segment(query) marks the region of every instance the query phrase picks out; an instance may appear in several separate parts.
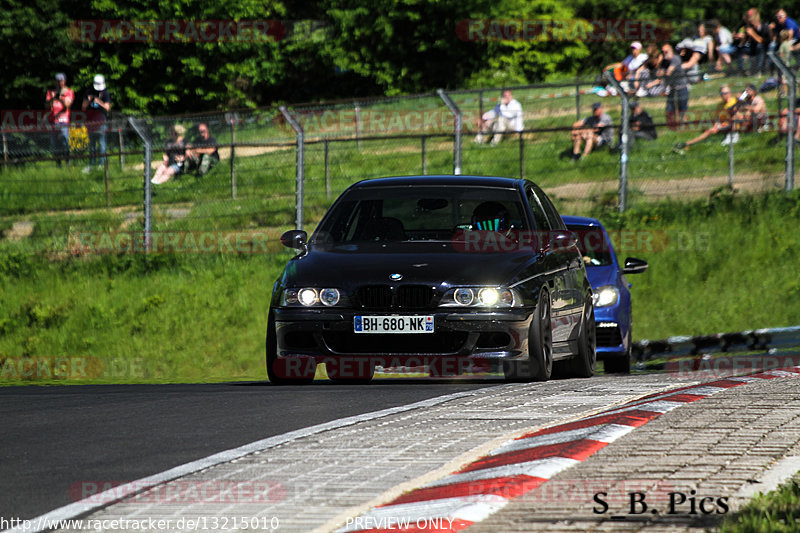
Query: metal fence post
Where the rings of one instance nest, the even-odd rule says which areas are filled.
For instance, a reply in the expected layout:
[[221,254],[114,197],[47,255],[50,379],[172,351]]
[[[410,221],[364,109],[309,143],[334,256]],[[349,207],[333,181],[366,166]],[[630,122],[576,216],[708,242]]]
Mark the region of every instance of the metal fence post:
[[122,130],[121,125],[118,129],[119,158],[120,170],[124,170],[125,161],[124,158],[124,144]]
[[354,102],[354,115],[355,125],[357,144],[357,148],[360,153],[362,149],[361,138],[361,131],[360,108],[358,102]]
[[459,108],[445,92],[443,89],[438,89],[437,93],[442,100],[454,116],[454,175],[461,175],[462,128],[462,114]]
[[790,192],[794,186],[794,135],[796,127],[794,110],[796,94],[796,78],[793,72],[789,68],[773,50],[766,53],[787,81],[788,90],[787,99],[787,130],[786,149],[785,190]]
[[733,191],[734,165],[734,143],[733,141],[736,130],[736,120],[732,120],[732,126],[733,126],[729,135],[730,136],[729,140],[731,141],[728,145],[728,185],[730,190]]
[[326,197],[329,201],[332,194],[330,180],[329,152],[329,140],[325,138],[324,143],[324,171],[325,175]]
[[423,135],[421,137],[421,148],[422,170],[422,174],[427,176],[427,166],[426,149],[426,145],[427,137]]
[[287,121],[292,127],[297,134],[296,163],[296,229],[303,230],[304,204],[304,131],[302,126],[285,106],[280,106],[279,109]]
[[236,124],[238,120],[238,114],[234,113],[226,113],[225,117],[228,122],[230,127],[231,141],[230,167],[231,195],[233,200],[237,200],[237,189],[236,180],[235,159],[236,131]]
[[524,138],[523,136],[524,130],[521,132],[519,132],[519,159],[520,179],[525,179],[525,169],[524,146]]
[[580,83],[580,79],[576,77],[575,91],[576,99],[576,120],[581,120],[581,104]]
[[152,228],[152,211],[151,176],[152,147],[150,136],[144,131],[133,117],[129,117],[128,120],[132,127],[144,144],[144,228],[143,235],[145,252],[150,252],[151,248]]
[[611,85],[616,89],[622,100],[622,109],[620,147],[620,179],[618,196],[619,198],[619,211],[624,212],[626,208],[627,200],[628,170],[629,148],[630,131],[629,116],[630,111],[629,106],[629,100],[627,94],[610,71],[606,71],[604,75]]
[[2,131],[3,158],[3,166],[4,170],[7,170],[8,160],[8,150],[6,133]]

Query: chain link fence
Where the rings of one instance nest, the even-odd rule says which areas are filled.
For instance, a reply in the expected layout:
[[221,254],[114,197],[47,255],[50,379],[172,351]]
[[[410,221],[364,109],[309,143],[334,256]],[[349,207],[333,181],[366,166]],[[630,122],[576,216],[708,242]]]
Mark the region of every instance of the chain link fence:
[[[674,149],[715,125],[720,86],[727,85],[737,97],[748,83],[763,84],[764,78],[706,77],[691,84],[688,112],[679,126],[668,126],[665,115],[667,95],[638,97],[643,109],[652,116],[658,136],[655,140],[636,139],[626,150],[598,148],[581,160],[573,159],[573,125],[593,113],[593,104],[601,103],[614,122],[613,145],[618,146],[624,99],[609,81],[578,79],[568,83],[509,87],[524,110],[524,131],[505,134],[498,144],[474,142],[482,115],[499,103],[501,89],[462,90],[389,98],[362,99],[295,106],[165,117],[114,117],[106,126],[107,153],[101,165],[88,168],[89,152],[81,138],[89,125],[75,122],[71,128],[69,157],[54,158],[49,129],[39,121],[34,127],[2,127],[3,156],[0,177],[0,242],[54,254],[79,254],[106,247],[111,251],[166,249],[172,244],[203,239],[209,250],[231,249],[231,237],[248,252],[256,241],[268,252],[279,248],[277,237],[289,227],[312,228],[339,193],[360,179],[391,175],[460,173],[525,177],[539,183],[565,213],[588,214],[599,208],[627,208],[666,198],[700,198],[729,187],[748,192],[793,188],[793,153],[780,130],[787,124],[778,117],[795,91],[793,84],[763,93],[770,114],[757,128],[737,128],[738,142],[721,145],[726,133],[712,135],[687,150]],[[176,125],[191,149],[204,144],[200,129],[207,129],[219,153],[207,168],[199,168],[186,159],[166,181],[162,167],[177,164],[174,160],[165,161]],[[619,187],[624,174],[627,187]]]

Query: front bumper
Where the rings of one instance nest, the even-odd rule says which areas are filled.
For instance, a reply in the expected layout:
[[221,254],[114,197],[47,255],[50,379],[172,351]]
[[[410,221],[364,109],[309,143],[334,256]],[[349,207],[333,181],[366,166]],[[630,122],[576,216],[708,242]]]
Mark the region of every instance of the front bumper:
[[[534,310],[524,308],[489,311],[470,311],[454,309],[418,310],[408,312],[341,309],[312,309],[276,308],[274,311],[278,358],[302,357],[314,359],[317,364],[346,357],[367,358],[376,366],[387,368],[400,367],[427,366],[446,360],[459,361],[459,368],[463,368],[463,361],[469,361],[471,367],[487,367],[494,371],[503,360],[517,359],[527,353],[528,331]],[[366,316],[401,315],[434,316],[434,333],[366,334],[353,332],[355,315]]]
[[595,308],[596,338],[596,350],[598,359],[603,360],[613,357],[624,356],[627,354],[630,343],[630,323],[619,305],[606,308]]

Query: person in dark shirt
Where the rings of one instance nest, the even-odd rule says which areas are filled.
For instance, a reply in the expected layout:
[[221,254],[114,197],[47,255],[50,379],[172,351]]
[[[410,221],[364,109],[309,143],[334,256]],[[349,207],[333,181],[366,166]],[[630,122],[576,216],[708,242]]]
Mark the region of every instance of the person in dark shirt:
[[106,125],[111,105],[111,98],[103,75],[98,74],[94,78],[92,88],[88,89],[84,95],[81,108],[86,114],[86,126],[89,139],[89,145],[90,161],[88,166],[83,169],[83,173],[88,173],[94,165],[101,166],[105,165],[106,143]]
[[[584,119],[574,123],[571,135],[573,142],[572,160],[575,161],[583,159],[596,148],[602,146],[611,146],[614,138],[613,122],[611,118],[605,111],[601,102],[596,102],[592,104],[592,114]],[[583,151],[581,153],[581,144],[585,143]]]
[[[636,139],[653,140],[657,139],[657,132],[652,118],[646,110],[644,110],[641,104],[638,100],[633,100],[629,102],[630,113],[629,117],[630,133],[628,141],[629,150],[633,145]],[[617,148],[621,147],[621,138],[619,143]]]
[[217,140],[211,135],[207,124],[200,123],[197,128],[198,134],[188,146],[187,152],[188,170],[194,171],[201,177],[205,175],[218,163],[220,159]]
[[745,15],[745,24],[734,37],[741,43],[741,53],[738,58],[740,71],[744,72],[744,58],[747,57],[751,58],[750,66],[751,74],[754,75],[761,74],[766,66],[766,52],[771,41],[771,34],[769,25],[761,21],[760,12],[755,8],[750,8]]
[[674,128],[684,121],[685,114],[688,109],[689,91],[688,80],[680,59],[675,53],[673,48],[670,44],[666,43],[662,45],[662,61],[657,72],[658,76],[665,80],[665,85],[669,87],[670,93],[666,100],[666,120],[669,127]]

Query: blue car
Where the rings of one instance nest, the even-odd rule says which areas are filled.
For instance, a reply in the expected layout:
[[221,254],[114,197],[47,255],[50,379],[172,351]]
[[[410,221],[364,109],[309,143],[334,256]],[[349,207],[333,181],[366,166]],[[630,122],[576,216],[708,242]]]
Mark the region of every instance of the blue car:
[[626,258],[624,266],[620,266],[607,232],[598,219],[573,216],[563,216],[562,218],[568,229],[577,234],[579,246],[583,255],[588,278],[593,290],[594,308],[596,327],[597,359],[603,361],[605,373],[629,373],[631,365],[632,325],[632,313],[630,289],[631,285],[625,275],[645,272],[648,266],[646,261],[634,258]]

